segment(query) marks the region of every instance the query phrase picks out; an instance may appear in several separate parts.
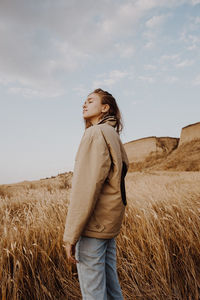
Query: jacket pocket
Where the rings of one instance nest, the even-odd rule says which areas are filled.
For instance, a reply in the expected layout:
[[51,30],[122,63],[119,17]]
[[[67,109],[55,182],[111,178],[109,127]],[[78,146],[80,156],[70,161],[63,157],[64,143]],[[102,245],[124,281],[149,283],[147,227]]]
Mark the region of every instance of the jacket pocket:
[[124,161],[122,163],[121,181],[120,187],[121,189],[121,193],[122,201],[125,206],[127,205],[126,197],[125,182],[125,178],[127,171],[127,167]]
[[102,232],[104,230],[105,226],[102,224],[91,224],[87,226],[86,229],[87,230],[97,232]]

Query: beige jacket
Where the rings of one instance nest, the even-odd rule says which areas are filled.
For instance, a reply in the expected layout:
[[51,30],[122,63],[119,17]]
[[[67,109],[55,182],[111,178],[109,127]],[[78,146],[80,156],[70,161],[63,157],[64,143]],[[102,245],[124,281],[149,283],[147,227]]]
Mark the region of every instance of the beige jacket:
[[107,116],[97,124],[86,129],[82,138],[76,155],[75,162],[70,199],[64,232],[63,241],[75,245],[81,235],[90,237],[103,238],[111,238],[117,236],[120,230],[125,210],[126,200],[125,184],[124,180],[129,164],[127,156],[123,145],[118,134],[114,128],[116,121],[115,116]]

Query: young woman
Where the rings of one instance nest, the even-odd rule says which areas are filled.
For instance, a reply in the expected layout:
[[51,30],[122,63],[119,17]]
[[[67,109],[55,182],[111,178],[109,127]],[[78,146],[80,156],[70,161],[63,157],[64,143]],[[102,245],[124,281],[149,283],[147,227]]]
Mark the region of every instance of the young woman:
[[123,299],[116,268],[116,244],[115,237],[119,234],[125,210],[126,200],[125,184],[124,179],[128,169],[129,162],[119,135],[122,128],[121,117],[120,112],[115,99],[111,94],[101,89],[95,89],[87,98],[83,105],[83,116],[85,124],[85,131],[81,140],[76,156],[70,198],[63,239],[67,255],[68,261],[72,263],[76,263],[82,296],[86,300],[90,300]]

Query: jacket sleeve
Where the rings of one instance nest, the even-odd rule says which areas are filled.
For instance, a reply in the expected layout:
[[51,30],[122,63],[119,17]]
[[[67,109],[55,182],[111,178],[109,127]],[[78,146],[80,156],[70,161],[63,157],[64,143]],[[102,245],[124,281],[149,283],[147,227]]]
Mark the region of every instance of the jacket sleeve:
[[93,211],[100,192],[103,184],[107,176],[108,176],[111,164],[110,154],[102,133],[98,125],[87,128],[85,134],[82,139],[76,157],[72,182],[72,187],[66,220],[63,241],[74,245],[78,240]]

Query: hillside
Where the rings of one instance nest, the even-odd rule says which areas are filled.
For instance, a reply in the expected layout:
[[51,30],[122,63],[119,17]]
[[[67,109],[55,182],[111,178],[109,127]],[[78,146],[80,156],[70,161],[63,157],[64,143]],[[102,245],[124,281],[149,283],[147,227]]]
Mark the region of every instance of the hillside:
[[191,124],[190,124],[182,128],[181,133],[179,144],[180,146],[183,143],[188,142],[194,139],[199,139],[200,137],[200,122],[195,123]]
[[140,162],[130,163],[129,173],[130,172],[146,170],[158,170],[181,171],[200,171],[200,139],[195,139],[188,142],[183,143],[174,150],[169,153],[158,154],[152,153],[146,157],[143,161]]
[[27,198],[32,195],[34,191],[46,191],[52,193],[57,190],[67,190],[71,187],[71,183],[73,172],[68,172],[59,174],[56,176],[54,176],[43,178],[39,180],[28,181],[23,181],[18,183],[8,184],[4,184],[0,185],[0,197],[4,197],[11,198],[14,196],[17,197],[23,194],[24,196],[25,194]]
[[179,138],[169,137],[162,137],[151,136],[143,138],[142,138],[128,142],[124,144],[124,147],[128,156],[129,160],[130,163],[142,161],[147,157],[153,153],[156,154],[160,153],[158,154],[168,153],[177,148],[179,142]]

